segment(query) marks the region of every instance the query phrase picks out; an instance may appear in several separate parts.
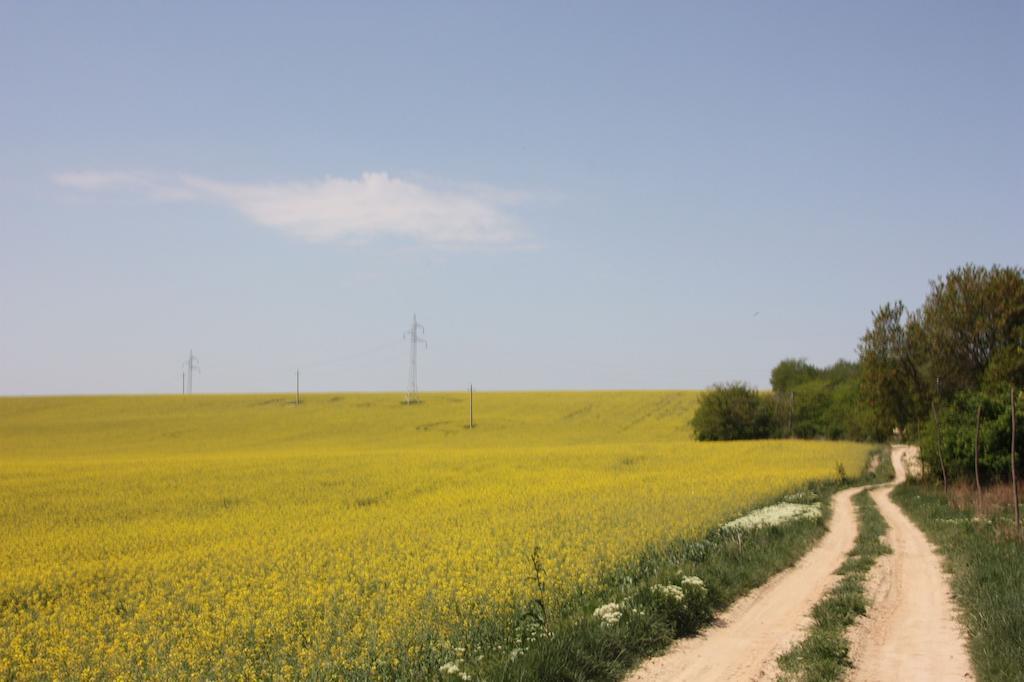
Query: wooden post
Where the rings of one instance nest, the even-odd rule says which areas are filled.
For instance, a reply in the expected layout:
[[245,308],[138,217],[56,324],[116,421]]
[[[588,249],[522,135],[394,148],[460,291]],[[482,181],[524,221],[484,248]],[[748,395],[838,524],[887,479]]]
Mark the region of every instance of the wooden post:
[[296,370],[296,378],[295,399],[295,403],[297,407],[300,403],[299,380],[300,373],[299,370]]
[[1013,490],[1015,524],[1019,537],[1022,532],[1019,497],[1016,470],[1015,466],[1016,454],[1016,387],[1011,386],[1011,451],[1010,455],[1011,469],[1011,482]]
[[474,428],[474,397],[473,386],[471,383],[469,388],[470,400],[470,429]]
[[789,408],[788,431],[789,431],[788,436],[789,438],[793,438],[793,420],[795,409],[795,393],[791,391],[790,394]]
[[934,403],[932,404],[933,413],[933,418],[935,426],[936,438],[936,445],[939,457],[941,471],[943,480],[944,493],[948,498],[948,488],[947,475],[944,463],[944,459],[942,451],[942,446],[940,424],[938,415],[938,411]]
[[980,449],[980,430],[981,406],[979,402],[976,414],[976,426],[975,449],[974,461],[976,480],[976,487],[978,499],[978,511],[980,512],[982,497],[982,493],[980,481],[979,459]]

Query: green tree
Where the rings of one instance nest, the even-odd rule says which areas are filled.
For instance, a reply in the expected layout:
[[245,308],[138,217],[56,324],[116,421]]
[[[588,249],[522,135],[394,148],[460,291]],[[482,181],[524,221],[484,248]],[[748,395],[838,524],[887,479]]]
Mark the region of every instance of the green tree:
[[698,405],[691,423],[698,440],[733,440],[767,438],[771,436],[773,431],[773,421],[770,400],[752,387],[744,383],[737,382],[726,384],[716,384],[700,395]]
[[920,341],[921,335],[919,319],[909,313],[901,301],[884,304],[873,316],[872,325],[861,339],[858,349],[861,371],[861,385],[862,395],[881,421],[901,429],[926,417],[929,392],[921,365]]
[[798,359],[790,358],[781,361],[771,372],[771,382],[772,390],[779,394],[784,394],[793,390],[796,386],[817,378],[823,372],[803,358]]
[[937,391],[944,403],[963,391],[980,389],[989,385],[1002,393],[1010,382],[1018,386],[1024,383],[1024,272],[1018,267],[993,266],[988,268],[967,264],[932,282],[930,292],[920,311],[921,327],[930,374],[937,380]]
[[878,420],[861,396],[861,369],[859,363],[841,360],[828,367],[819,368],[802,359],[785,359],[771,371],[777,429],[777,435],[785,436],[792,435],[802,438],[817,438],[863,440],[882,440],[887,437],[888,428]]

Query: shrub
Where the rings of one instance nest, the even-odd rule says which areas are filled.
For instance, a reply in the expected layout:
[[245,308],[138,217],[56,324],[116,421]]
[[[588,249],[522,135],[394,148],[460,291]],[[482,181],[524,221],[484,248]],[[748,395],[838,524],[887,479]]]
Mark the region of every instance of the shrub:
[[[965,478],[974,479],[974,458],[977,411],[981,407],[981,419],[979,445],[979,467],[982,479],[988,481],[1006,479],[1009,474],[1009,456],[1011,441],[1011,423],[1009,397],[994,396],[978,391],[963,391],[955,396],[951,403],[939,409],[938,420],[939,430],[936,434],[936,423],[934,419],[922,424],[918,434],[922,447],[922,458],[932,474],[937,475],[940,470],[938,450],[941,443],[947,473],[951,479]],[[1018,452],[1022,449],[1018,438]]]
[[771,400],[752,387],[742,382],[725,384],[715,384],[698,398],[698,406],[691,422],[697,440],[733,440],[766,438],[771,436],[774,429]]

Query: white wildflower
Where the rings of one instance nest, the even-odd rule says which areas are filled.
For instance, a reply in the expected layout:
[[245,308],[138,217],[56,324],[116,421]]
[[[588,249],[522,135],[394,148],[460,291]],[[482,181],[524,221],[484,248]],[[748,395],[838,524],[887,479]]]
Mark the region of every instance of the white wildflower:
[[458,674],[459,670],[458,664],[454,662],[449,662],[444,664],[440,668],[440,672],[446,674],[453,675]]
[[700,588],[705,590],[705,585],[703,581],[699,577],[695,576],[682,576],[680,579],[680,585],[685,586],[691,586]]
[[653,590],[678,602],[684,602],[686,599],[686,594],[682,587],[670,584],[666,585],[657,584],[653,586]]
[[470,680],[471,678],[470,674],[466,672],[461,672],[460,671],[459,676],[462,680]]
[[616,624],[621,618],[623,614],[622,605],[612,602],[599,607],[595,610],[593,615],[602,621],[602,625],[607,626]]
[[733,520],[723,525],[723,529],[736,530],[747,530],[761,527],[778,526],[793,520],[804,519],[813,519],[821,517],[821,508],[819,503],[809,505],[784,502],[755,510],[744,516]]
[[818,495],[812,491],[802,491],[788,495],[783,498],[785,502],[807,504],[813,503],[818,501]]
[[516,647],[518,648],[513,648],[510,652],[510,660],[515,661],[519,657],[525,653],[525,649]]

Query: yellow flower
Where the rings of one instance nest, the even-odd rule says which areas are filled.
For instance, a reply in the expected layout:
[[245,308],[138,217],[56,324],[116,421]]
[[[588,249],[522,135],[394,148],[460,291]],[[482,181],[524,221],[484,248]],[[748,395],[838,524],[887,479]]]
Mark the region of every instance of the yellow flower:
[[5,534],[0,550],[0,591],[19,606],[0,613],[0,678],[82,679],[358,677],[377,673],[377,660],[398,669],[449,655],[467,628],[521,611],[533,594],[531,553],[538,547],[550,604],[595,584],[604,571],[635,558],[640,551],[699,534],[763,500],[798,488],[810,479],[834,476],[837,461],[851,474],[863,465],[867,448],[858,444],[786,441],[695,443],[686,428],[697,394],[681,392],[476,394],[477,429],[463,429],[469,406],[462,394],[425,395],[423,404],[405,407],[395,395],[308,395],[299,409],[275,396],[198,396],[0,399],[0,514]]

